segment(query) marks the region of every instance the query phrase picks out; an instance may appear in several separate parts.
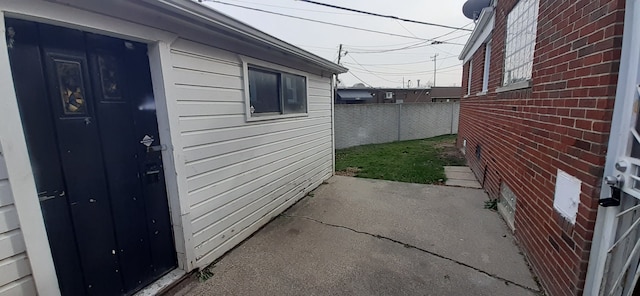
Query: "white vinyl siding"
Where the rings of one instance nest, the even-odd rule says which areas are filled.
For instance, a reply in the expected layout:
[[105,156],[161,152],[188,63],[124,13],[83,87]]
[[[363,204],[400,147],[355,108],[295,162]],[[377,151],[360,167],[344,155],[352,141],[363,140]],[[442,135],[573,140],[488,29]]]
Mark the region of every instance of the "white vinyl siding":
[[31,275],[30,264],[25,251],[25,245],[14,202],[3,156],[0,149],[0,296],[19,295],[36,295],[35,284]]
[[243,75],[243,63],[236,54],[185,40],[178,40],[172,47],[173,76],[179,117],[179,126],[183,150],[188,196],[181,197],[189,200],[193,237],[197,267],[206,266],[246,238],[280,212],[331,176],[333,169],[331,87],[331,79],[307,73],[308,101],[308,116],[261,121],[247,121]]

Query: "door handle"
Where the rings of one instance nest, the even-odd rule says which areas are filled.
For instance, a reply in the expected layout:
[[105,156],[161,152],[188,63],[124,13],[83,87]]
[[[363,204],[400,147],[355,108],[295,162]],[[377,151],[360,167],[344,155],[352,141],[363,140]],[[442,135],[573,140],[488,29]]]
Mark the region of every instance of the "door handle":
[[624,178],[621,174],[616,176],[606,176],[604,179],[605,184],[609,186],[611,191],[611,197],[602,199],[599,199],[599,205],[603,207],[607,207],[618,206],[620,205],[621,195],[621,189],[624,184]]
[[151,164],[147,164],[146,166],[146,170],[144,173],[148,185],[149,184],[157,183],[160,181],[161,167],[160,165],[153,163]]
[[167,149],[166,145],[153,145],[155,146],[151,146],[147,147],[147,153],[151,152],[155,152],[164,151]]

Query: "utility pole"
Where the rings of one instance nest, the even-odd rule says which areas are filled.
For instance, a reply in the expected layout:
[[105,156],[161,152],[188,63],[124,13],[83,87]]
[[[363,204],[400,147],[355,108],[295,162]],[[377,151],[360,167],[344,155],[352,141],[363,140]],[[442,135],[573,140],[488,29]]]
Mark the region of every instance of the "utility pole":
[[433,59],[434,63],[434,72],[433,85],[435,88],[436,84],[436,68],[437,66],[436,61],[439,54],[437,53],[435,54],[433,55],[435,56],[430,57]]
[[[339,47],[338,53],[337,64],[340,65],[341,57],[343,57],[342,51],[343,45],[344,44],[340,44]],[[335,75],[336,80],[335,84],[335,89],[337,89],[339,83],[338,74]],[[345,54],[346,56],[346,51]]]

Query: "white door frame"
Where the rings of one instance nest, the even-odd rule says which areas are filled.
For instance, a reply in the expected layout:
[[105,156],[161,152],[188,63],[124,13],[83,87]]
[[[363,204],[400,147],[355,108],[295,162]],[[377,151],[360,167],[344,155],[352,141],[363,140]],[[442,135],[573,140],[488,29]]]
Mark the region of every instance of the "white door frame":
[[[631,99],[635,97],[640,76],[640,2],[635,0],[627,0],[625,16],[622,53],[612,123],[604,172],[604,176],[616,175],[615,164],[620,156],[629,154],[630,149],[629,140],[631,136],[630,129],[635,127],[633,118],[638,115],[635,111],[639,103]],[[617,225],[615,217],[620,211],[620,207],[611,207],[607,208],[599,207],[598,212],[584,291],[584,295],[598,295],[603,278],[608,248],[614,243]],[[602,183],[601,198],[610,197],[610,190],[608,186]]]
[[41,294],[45,291],[51,295],[61,295],[55,273],[52,255],[49,245],[41,242],[48,242],[44,221],[41,210],[29,157],[16,97],[9,60],[7,44],[5,37],[6,30],[5,28],[4,13],[0,10],[0,32],[2,36],[0,40],[0,65],[7,65],[0,68],[0,119],[0,143],[5,161],[11,189],[30,264],[36,288]]
[[0,125],[0,145],[2,145],[14,200],[25,242],[33,277],[39,294],[60,295],[57,278],[36,188],[17,102],[9,61],[4,24],[5,17],[9,17],[62,26],[148,44],[153,88],[156,100],[159,134],[166,149],[162,152],[174,239],[179,268],[188,272],[195,268],[195,251],[192,244],[192,237],[188,199],[179,197],[186,197],[186,182],[183,157],[176,116],[176,103],[171,99],[175,89],[170,73],[170,46],[179,37],[175,34],[60,4],[43,1],[0,0],[0,64],[5,66],[0,68],[0,117],[3,121]]

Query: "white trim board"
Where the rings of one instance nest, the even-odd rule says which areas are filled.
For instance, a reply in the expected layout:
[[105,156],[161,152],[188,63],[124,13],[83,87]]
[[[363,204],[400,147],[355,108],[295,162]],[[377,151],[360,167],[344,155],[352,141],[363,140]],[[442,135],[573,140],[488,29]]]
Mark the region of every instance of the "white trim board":
[[149,55],[153,89],[156,102],[158,126],[161,143],[168,147],[162,152],[166,186],[170,210],[175,245],[178,258],[179,268],[188,272],[195,268],[195,252],[193,242],[193,234],[191,227],[190,207],[185,169],[185,161],[179,127],[179,121],[177,101],[173,98],[178,98],[172,76],[173,71],[171,60],[171,44],[161,41],[149,46],[148,55]]
[[[49,295],[60,295],[59,288],[52,255],[49,245],[46,231],[29,157],[15,92],[9,60],[6,38],[0,38],[0,65],[6,65],[0,68],[0,117],[3,121],[0,125],[0,143],[5,160],[12,193],[24,239],[34,280],[38,291],[45,292]],[[5,30],[4,12],[0,12],[0,33],[5,36]]]
[[470,60],[473,56],[476,51],[489,39],[492,33],[494,27],[495,21],[495,15],[493,7],[488,7],[483,9],[476,26],[473,31],[470,37],[463,48],[458,58],[463,61],[463,64]]

